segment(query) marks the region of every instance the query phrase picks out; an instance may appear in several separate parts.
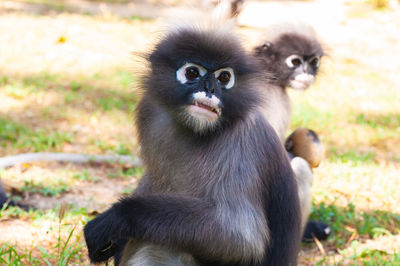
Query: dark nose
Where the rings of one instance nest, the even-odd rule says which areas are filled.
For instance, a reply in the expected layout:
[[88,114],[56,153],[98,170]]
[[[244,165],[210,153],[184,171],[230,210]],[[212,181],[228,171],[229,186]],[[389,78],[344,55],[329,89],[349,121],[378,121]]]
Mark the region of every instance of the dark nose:
[[304,66],[304,70],[303,72],[311,75],[315,75],[315,71],[311,65],[309,63],[305,63]]
[[309,67],[308,63],[304,63],[303,66],[303,71],[304,73],[308,73],[309,69]]
[[207,79],[206,81],[205,79],[204,88],[206,92],[214,93],[215,89],[214,83],[212,79]]

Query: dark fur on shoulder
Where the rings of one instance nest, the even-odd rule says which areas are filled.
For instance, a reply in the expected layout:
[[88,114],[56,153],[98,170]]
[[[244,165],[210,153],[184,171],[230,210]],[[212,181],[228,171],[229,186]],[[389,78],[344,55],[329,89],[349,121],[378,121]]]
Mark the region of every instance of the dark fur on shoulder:
[[[297,187],[288,158],[278,137],[261,112],[262,97],[268,97],[255,84],[251,58],[247,57],[233,35],[193,29],[181,29],[165,37],[150,56],[151,73],[143,79],[143,96],[137,108],[137,125],[145,174],[133,196],[124,198],[86,225],[84,231],[91,261],[98,262],[106,260],[118,251],[121,239],[132,239],[135,244],[128,242],[122,255],[121,264],[128,265],[138,261],[147,265],[154,262],[149,249],[159,247],[162,254],[169,254],[176,259],[192,257],[195,265],[296,265],[300,238],[300,217]],[[233,86],[226,80],[228,76],[235,81]]]

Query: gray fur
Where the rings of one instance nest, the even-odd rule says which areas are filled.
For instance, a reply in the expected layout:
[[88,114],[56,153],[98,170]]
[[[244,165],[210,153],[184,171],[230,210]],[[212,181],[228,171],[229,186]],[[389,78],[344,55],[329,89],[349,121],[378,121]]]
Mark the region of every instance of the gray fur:
[[[151,57],[153,67],[164,67],[164,71],[152,71],[152,75],[145,79],[142,86],[152,93],[145,94],[138,107],[137,125],[139,130],[139,141],[142,145],[141,154],[146,172],[135,194],[136,197],[169,194],[179,197],[206,200],[211,206],[207,214],[207,225],[211,229],[219,228],[212,237],[212,241],[208,241],[197,247],[205,250],[208,259],[221,261],[225,263],[232,261],[245,265],[262,262],[270,244],[270,233],[266,215],[265,210],[266,195],[261,188],[265,186],[265,182],[276,182],[262,180],[271,172],[265,173],[271,165],[275,166],[288,160],[284,155],[272,154],[273,150],[264,150],[272,140],[274,147],[284,148],[274,136],[274,132],[268,133],[269,128],[268,120],[282,137],[288,122],[289,113],[282,116],[274,116],[274,109],[282,110],[282,105],[288,105],[286,94],[265,85],[261,86],[258,74],[247,74],[241,77],[240,72],[234,89],[230,93],[241,95],[236,97],[236,104],[245,105],[247,95],[253,95],[263,99],[255,102],[264,102],[262,106],[247,106],[234,123],[227,125],[223,117],[207,129],[213,132],[210,137],[203,139],[202,134],[207,135],[206,125],[202,125],[201,135],[197,130],[198,125],[187,122],[186,116],[177,123],[183,123],[191,132],[183,133],[181,127],[177,126],[176,117],[180,117],[173,108],[169,106],[167,91],[172,91],[173,81],[170,76],[174,77],[176,69],[157,61],[171,57],[172,50],[170,40],[158,47]],[[137,243],[132,240],[126,245],[122,258],[122,265],[196,265],[196,261],[182,251],[173,251],[166,247],[161,247],[146,243]],[[200,49],[200,55],[194,54],[195,58],[204,55],[203,62],[216,68],[231,67],[237,71],[237,61],[232,61],[231,66],[228,58],[221,61],[223,65],[219,66],[218,59],[213,55],[219,51],[224,58],[235,53],[241,56],[238,60],[249,57],[240,55],[242,49],[236,46],[234,39],[223,37],[208,31],[196,46],[179,48],[186,52],[190,49]],[[296,223],[298,207],[284,210],[294,220],[293,228],[297,227]],[[297,246],[298,236],[293,235],[293,246],[288,248],[292,262],[293,248]],[[260,158],[266,158],[266,154],[278,162],[265,161],[261,164]],[[163,88],[160,99],[156,92],[152,92],[153,87]],[[192,31],[184,42],[190,43]],[[214,51],[207,51],[209,43]],[[242,90],[247,90],[247,94],[240,94]],[[285,169],[291,173],[289,164]],[[179,67],[188,60],[174,66]],[[271,180],[276,177],[272,173]],[[298,201],[294,196],[291,200]]]
[[[178,141],[167,141],[167,139],[176,139],[176,133],[170,119],[161,115],[163,111],[159,110],[162,119],[147,126],[155,128],[148,131],[156,135],[143,135],[141,142],[148,144],[142,147],[143,159],[146,163],[147,175],[144,181],[147,185],[148,191],[140,190],[142,194],[157,193],[170,193],[178,195],[207,198],[216,204],[214,216],[218,223],[228,230],[223,234],[232,237],[231,246],[226,246],[223,238],[221,243],[214,243],[209,245],[215,246],[216,256],[226,260],[231,259],[235,256],[242,259],[251,258],[263,258],[266,244],[268,240],[268,227],[266,221],[260,212],[262,199],[260,195],[254,194],[254,188],[261,184],[249,184],[253,181],[253,176],[257,175],[256,169],[238,169],[232,166],[240,165],[243,160],[253,161],[254,150],[249,150],[245,153],[238,152],[247,144],[239,142],[235,139],[237,135],[248,134],[247,125],[239,124],[237,128],[233,129],[232,133],[219,142],[215,143],[216,149],[221,150],[219,154],[209,153],[204,150],[194,148],[195,143]],[[242,177],[241,183],[237,183],[234,178],[240,173]],[[209,176],[220,177],[220,180],[209,180]],[[255,210],[254,205],[260,207]],[[242,239],[240,241],[234,240],[236,238]],[[247,191],[242,190],[249,187]]]
[[263,103],[260,107],[260,111],[277,133],[282,143],[284,143],[285,138],[285,134],[289,126],[291,115],[291,106],[290,99],[286,91],[281,89],[280,87],[269,82],[257,82],[257,86],[264,96],[262,97]]
[[140,245],[133,240],[130,240],[126,246],[123,257],[120,264],[123,265],[148,266],[169,266],[173,265],[180,266],[188,266],[186,265],[196,266],[197,264],[194,258],[189,254],[174,251],[162,246],[149,244],[150,245]]

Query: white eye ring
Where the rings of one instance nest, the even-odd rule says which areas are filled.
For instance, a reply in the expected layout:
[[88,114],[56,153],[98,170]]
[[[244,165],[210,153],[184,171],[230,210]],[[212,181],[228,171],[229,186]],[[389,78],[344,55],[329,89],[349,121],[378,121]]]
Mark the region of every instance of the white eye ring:
[[222,72],[228,72],[230,75],[230,79],[228,83],[225,86],[226,89],[230,89],[234,86],[235,82],[235,77],[233,69],[229,67],[225,68],[222,68],[214,72],[214,75],[217,80],[218,78]]
[[288,57],[287,57],[285,61],[288,66],[289,67],[291,68],[298,67],[293,64],[293,60],[297,59],[300,60],[300,61],[302,65],[303,61],[301,57],[297,55],[292,55]]
[[316,56],[308,60],[309,64],[310,63],[311,66],[311,62],[315,59],[317,59],[317,65],[316,63],[315,67],[319,67],[320,63],[320,57]]
[[184,84],[188,81],[186,77],[186,69],[190,67],[196,67],[199,71],[200,76],[204,76],[207,72],[207,70],[203,67],[199,65],[192,63],[185,63],[184,65],[179,68],[176,72],[176,77],[178,81],[182,84]]

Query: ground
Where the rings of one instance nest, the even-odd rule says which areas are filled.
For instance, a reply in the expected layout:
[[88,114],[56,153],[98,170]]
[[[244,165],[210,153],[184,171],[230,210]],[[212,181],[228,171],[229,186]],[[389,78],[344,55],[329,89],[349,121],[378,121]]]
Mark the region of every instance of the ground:
[[[373,6],[374,1],[319,1],[248,1],[238,21],[238,31],[248,49],[262,41],[267,27],[282,21],[301,21],[313,25],[327,51],[317,83],[304,93],[291,91],[293,107],[292,129],[302,126],[314,129],[320,136],[326,147],[326,158],[314,173],[312,218],[321,220],[331,225],[333,233],[327,241],[303,245],[300,254],[300,265],[361,264],[377,264],[398,265],[400,261],[400,154],[400,9],[396,1],[391,1],[387,7],[379,9]],[[0,3],[0,156],[39,151],[56,151],[92,154],[138,154],[132,112],[137,100],[137,77],[145,68],[141,56],[148,51],[171,22],[176,23],[177,17],[197,17],[208,8],[197,4],[185,5],[179,1],[134,1],[87,1],[7,0]],[[133,191],[142,173],[142,169],[132,169],[125,165],[95,164],[79,165],[56,163],[36,163],[15,166],[0,172],[8,192],[21,202],[33,204],[37,209],[28,211],[12,208],[0,211],[0,264],[10,265],[75,264],[89,264],[82,234],[83,225],[96,214],[109,206],[122,195]]]

